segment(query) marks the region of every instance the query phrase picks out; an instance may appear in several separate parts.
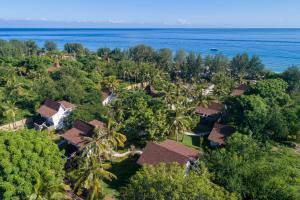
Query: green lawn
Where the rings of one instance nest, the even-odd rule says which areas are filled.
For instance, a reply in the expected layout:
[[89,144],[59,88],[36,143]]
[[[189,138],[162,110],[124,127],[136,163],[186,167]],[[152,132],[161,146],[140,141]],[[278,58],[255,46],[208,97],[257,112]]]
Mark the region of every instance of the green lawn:
[[113,160],[111,169],[109,170],[117,176],[117,179],[110,182],[106,182],[103,189],[105,195],[110,196],[116,197],[120,194],[119,193],[118,191],[128,183],[131,176],[132,177],[140,168],[140,166],[136,163],[138,158],[138,156],[133,156],[135,157],[121,158]]
[[[184,135],[184,138],[181,134],[179,137],[179,142],[180,142],[187,146],[198,149],[201,149],[202,137],[198,136],[190,136]],[[176,141],[176,136],[174,135],[170,136],[169,139],[171,139],[175,141]]]

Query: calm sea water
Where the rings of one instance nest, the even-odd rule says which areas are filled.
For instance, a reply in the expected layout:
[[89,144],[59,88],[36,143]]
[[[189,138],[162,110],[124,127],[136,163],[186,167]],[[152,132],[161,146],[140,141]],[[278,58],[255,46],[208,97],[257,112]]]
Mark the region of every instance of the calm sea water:
[[[231,57],[238,53],[248,52],[251,55],[259,55],[268,69],[278,72],[282,71],[289,66],[294,65],[300,66],[300,29],[0,29],[0,39],[4,39],[35,40],[41,47],[46,40],[54,40],[61,49],[66,42],[76,42],[84,44],[88,49],[95,50],[100,47],[120,48],[124,49],[141,43],[149,45],[155,48],[169,48],[173,50],[177,50],[181,48],[187,51],[193,51],[202,53],[203,55],[221,53]],[[216,53],[209,50],[213,48],[219,49]]]

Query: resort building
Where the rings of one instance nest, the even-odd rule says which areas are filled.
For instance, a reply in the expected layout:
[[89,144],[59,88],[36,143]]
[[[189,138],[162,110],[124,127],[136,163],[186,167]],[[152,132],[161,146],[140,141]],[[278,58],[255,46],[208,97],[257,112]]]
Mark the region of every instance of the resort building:
[[155,98],[158,97],[162,97],[164,94],[160,92],[157,92],[151,85],[147,85],[144,90],[147,94]]
[[69,102],[65,101],[54,101],[50,99],[46,99],[44,103],[36,112],[40,114],[41,118],[34,123],[36,128],[40,130],[44,128],[51,129],[59,129],[63,128],[63,122],[65,118],[66,117],[72,112],[75,107],[75,105]]
[[205,96],[211,95],[213,93],[215,86],[214,84],[210,84],[208,87],[202,90],[202,94]]
[[156,165],[160,163],[173,163],[175,162],[180,164],[181,165],[185,165],[187,169],[192,165],[197,162],[197,161],[202,154],[202,153],[194,149],[188,147],[180,143],[176,142],[172,140],[166,140],[160,143],[149,142],[144,149],[142,154],[138,160],[137,163],[142,166],[145,165]]
[[231,94],[231,96],[240,96],[244,94],[249,88],[249,86],[245,84],[242,84],[240,85],[233,90]]
[[113,92],[102,92],[102,105],[105,105],[103,106],[107,105],[118,98],[117,97]]
[[87,142],[85,139],[85,137],[90,137],[93,135],[95,127],[96,128],[101,128],[105,127],[105,124],[102,122],[97,120],[93,120],[89,122],[81,121],[83,120],[76,120],[73,125],[73,128],[72,128],[64,133],[62,136],[64,139],[66,141],[78,149],[86,144]]
[[210,102],[208,106],[207,107],[203,106],[200,106],[196,108],[195,113],[196,114],[202,117],[207,118],[213,118],[218,115],[222,112],[225,106],[223,104],[216,102]]
[[61,67],[59,61],[56,59],[52,66],[47,69],[47,70],[49,73],[54,72],[60,69]]
[[226,138],[230,136],[235,132],[235,128],[231,127],[233,126],[224,125],[217,123],[215,123],[212,130],[209,135],[208,138],[209,142],[210,140],[210,145],[214,147],[224,145],[225,143]]

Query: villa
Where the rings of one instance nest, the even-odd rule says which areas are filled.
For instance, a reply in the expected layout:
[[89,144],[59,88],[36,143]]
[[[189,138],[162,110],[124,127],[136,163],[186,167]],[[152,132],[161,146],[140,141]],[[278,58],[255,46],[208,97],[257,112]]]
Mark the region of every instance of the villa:
[[214,84],[210,84],[208,87],[202,90],[202,94],[205,96],[211,95],[213,93],[215,86]]
[[86,142],[85,137],[90,137],[93,135],[95,128],[101,128],[105,127],[105,124],[102,122],[97,120],[93,120],[89,122],[87,122],[80,120],[76,120],[74,123],[73,128],[72,128],[64,133],[62,136],[64,139],[66,141],[78,149],[87,144],[87,140]]
[[249,88],[249,86],[245,84],[242,84],[240,85],[233,90],[231,94],[231,96],[240,96],[244,94]]
[[209,135],[208,138],[209,142],[210,140],[210,145],[213,147],[221,146],[225,144],[225,139],[230,136],[235,132],[235,128],[231,127],[233,126],[224,125],[217,123],[215,123],[212,130]]
[[113,92],[102,92],[102,104],[103,106],[107,105],[118,98],[117,97]]
[[208,106],[207,107],[203,106],[200,106],[196,108],[195,113],[196,114],[204,118],[212,118],[220,114],[223,110],[225,106],[223,104],[216,102],[210,102]]
[[58,60],[56,60],[51,67],[50,67],[46,70],[50,73],[54,72],[60,69],[61,68],[60,64]]
[[194,163],[198,160],[202,153],[194,149],[188,147],[180,143],[176,142],[172,140],[166,140],[160,143],[149,142],[144,149],[142,154],[138,160],[137,163],[142,166],[147,165],[156,165],[160,163],[173,163],[175,162],[188,168]]
[[39,120],[34,123],[36,128],[41,131],[43,128],[52,129],[59,129],[63,128],[63,122],[66,117],[72,112],[75,107],[75,105],[69,102],[65,101],[55,101],[50,99],[46,99],[44,103],[37,111],[37,113],[39,113],[41,117]]
[[154,97],[154,98],[158,97],[162,97],[164,94],[160,92],[157,92],[151,85],[147,85],[144,90],[148,95]]

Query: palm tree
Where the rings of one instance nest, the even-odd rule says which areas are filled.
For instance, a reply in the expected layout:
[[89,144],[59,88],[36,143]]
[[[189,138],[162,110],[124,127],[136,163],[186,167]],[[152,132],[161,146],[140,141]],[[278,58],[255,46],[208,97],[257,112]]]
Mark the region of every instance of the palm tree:
[[206,107],[208,106],[210,101],[214,100],[214,98],[209,94],[204,94],[203,89],[204,91],[205,86],[204,85],[199,83],[195,83],[194,89],[193,92],[194,96],[193,97],[195,102],[193,103],[197,106],[202,106]]
[[15,128],[16,124],[15,125],[16,119],[16,114],[18,109],[15,105],[15,102],[11,101],[7,101],[6,104],[5,104],[2,106],[4,110],[4,114],[6,117],[8,119],[13,121],[13,128]]
[[23,84],[19,83],[18,82],[15,75],[14,75],[8,79],[6,83],[5,88],[9,97],[15,98],[19,96],[22,96],[23,94]]
[[112,152],[118,147],[123,147],[126,140],[126,136],[119,132],[119,128],[117,127],[117,123],[114,122],[110,119],[108,119],[108,123],[107,127],[96,128],[92,137],[85,137],[85,141],[86,140],[88,144],[84,147],[83,152],[83,156],[87,156],[94,155],[100,159],[100,163],[101,161],[102,156],[103,158],[107,159],[112,157]]
[[34,190],[32,194],[30,195],[29,200],[64,200],[69,199],[65,193],[64,194],[65,188],[66,187],[63,183],[59,184],[53,183],[55,184],[50,185],[49,182],[45,181],[43,181],[39,176],[36,180],[36,184],[34,186]]
[[20,76],[24,76],[25,75],[26,77],[27,73],[27,68],[24,66],[20,66],[19,68],[18,66],[16,70],[19,75]]
[[111,167],[110,164],[98,162],[98,161],[97,157],[93,156],[89,159],[89,163],[86,163],[79,167],[80,168],[74,171],[78,178],[75,183],[74,187],[74,191],[75,193],[80,195],[83,190],[86,189],[88,190],[88,195],[87,199],[89,200],[93,200],[100,199],[103,197],[102,190],[102,181],[105,180],[111,181],[111,180],[116,178],[116,176],[108,171],[106,170]]
[[126,140],[126,136],[120,132],[118,131],[121,129],[121,125],[117,124],[116,122],[111,119],[108,119],[108,127],[107,125],[108,135],[109,137],[108,142],[110,143],[112,151],[113,150],[117,150],[118,147],[124,147],[124,144]]
[[123,146],[126,138],[123,134],[119,133],[116,124],[109,118],[107,127],[96,128],[92,137],[85,137],[87,144],[81,151],[81,155],[78,157],[79,169],[75,170],[74,173],[78,178],[77,179],[74,188],[75,193],[77,193],[83,189],[88,189],[88,199],[94,200],[102,197],[102,181],[106,180],[110,181],[117,176],[107,171],[111,166],[104,161],[111,159],[113,155],[115,148]]
[[102,83],[106,89],[107,89],[111,92],[115,92],[118,89],[119,85],[119,80],[117,80],[115,76],[110,76],[106,78],[105,78]]
[[[179,136],[180,134],[184,134],[184,132],[188,130],[188,128],[190,125],[190,121],[191,119],[189,115],[187,115],[187,109],[180,105],[176,105],[174,110],[169,110],[169,112],[167,116],[168,128],[167,132],[171,135],[171,134],[175,134],[176,135],[176,139],[177,143],[179,140]],[[182,138],[183,140],[183,137]]]

